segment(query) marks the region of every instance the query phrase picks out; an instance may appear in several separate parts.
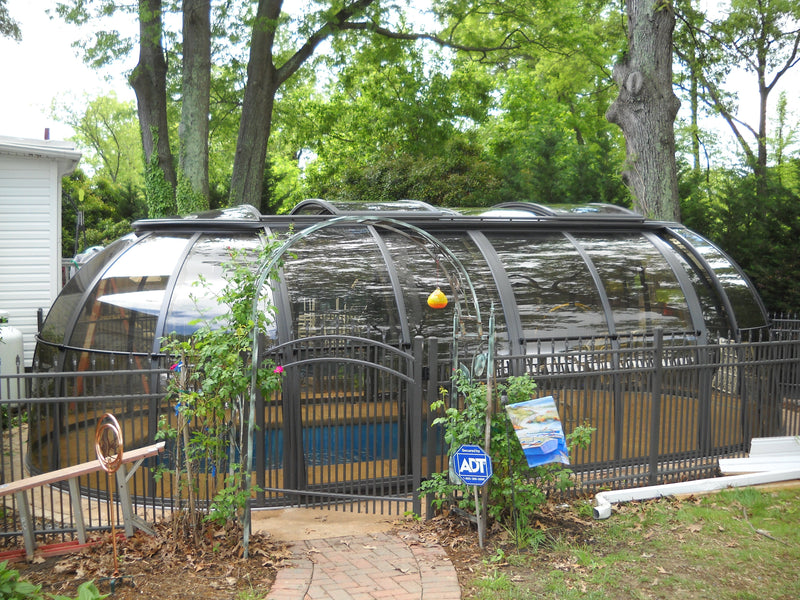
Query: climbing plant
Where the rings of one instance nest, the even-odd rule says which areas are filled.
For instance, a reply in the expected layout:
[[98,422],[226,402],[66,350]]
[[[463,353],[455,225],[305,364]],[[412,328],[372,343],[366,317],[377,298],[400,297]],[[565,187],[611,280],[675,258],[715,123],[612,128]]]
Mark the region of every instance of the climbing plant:
[[[186,339],[172,337],[162,348],[173,360],[168,387],[168,397],[172,407],[170,414],[161,414],[159,422],[159,438],[171,440],[174,445],[174,464],[168,472],[183,504],[187,530],[197,535],[201,525],[196,515],[204,513],[204,520],[225,526],[240,517],[250,492],[245,480],[251,470],[239,462],[246,443],[247,423],[246,406],[251,394],[253,368],[257,369],[256,385],[267,401],[280,391],[283,368],[269,361],[253,366],[251,347],[254,329],[265,335],[274,318],[274,306],[265,299],[253,321],[252,299],[261,296],[256,286],[256,267],[266,262],[276,245],[276,241],[265,239],[260,251],[228,248],[229,258],[223,265],[223,287],[214,293],[220,306],[219,316],[199,318],[197,331]],[[198,502],[198,491],[204,483],[212,501],[206,506]],[[196,285],[210,289],[210,284],[202,277]]]

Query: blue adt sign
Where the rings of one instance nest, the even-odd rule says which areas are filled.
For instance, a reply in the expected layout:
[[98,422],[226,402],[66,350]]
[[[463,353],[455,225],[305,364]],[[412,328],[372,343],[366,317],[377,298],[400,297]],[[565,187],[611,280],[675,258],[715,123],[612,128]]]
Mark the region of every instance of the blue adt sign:
[[491,458],[481,447],[474,445],[462,445],[455,453],[453,457],[455,472],[464,484],[474,486],[483,486],[493,474]]

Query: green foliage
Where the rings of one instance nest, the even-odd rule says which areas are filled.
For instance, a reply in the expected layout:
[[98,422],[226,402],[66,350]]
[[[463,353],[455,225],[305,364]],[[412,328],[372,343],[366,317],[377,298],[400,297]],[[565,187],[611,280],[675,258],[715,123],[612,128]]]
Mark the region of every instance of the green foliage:
[[82,152],[81,165],[95,177],[99,177],[123,188],[141,189],[143,185],[142,143],[135,104],[131,101],[120,101],[113,92],[93,98],[85,97],[78,99],[73,99],[71,103],[64,101],[54,101],[51,107],[51,114],[58,120],[69,125],[76,133],[70,138]]
[[180,170],[177,175],[178,179],[175,195],[177,215],[186,215],[203,211],[208,209],[208,203],[202,192],[194,190],[191,183]]
[[[62,257],[72,257],[92,246],[104,246],[129,232],[132,221],[146,216],[146,209],[137,189],[116,184],[101,176],[88,177],[80,168],[62,180]],[[77,227],[77,211],[83,212],[83,228]]]
[[145,166],[145,175],[144,179],[145,189],[145,195],[148,208],[148,218],[161,218],[175,214],[176,210],[175,197],[175,193],[172,187],[167,181],[165,175],[158,162],[158,156],[156,152],[153,152],[150,159]]
[[9,38],[16,41],[21,41],[22,37],[18,23],[10,17],[6,4],[6,0],[0,0],[0,36]]
[[[254,329],[264,336],[273,317],[274,308],[265,301],[261,302],[254,321],[252,312],[253,298],[261,298],[261,289],[256,289],[257,267],[268,261],[278,242],[266,241],[259,252],[230,248],[230,260],[223,265],[223,288],[213,291],[222,310],[219,316],[199,320],[200,327],[189,339],[177,338],[167,340],[162,349],[176,360],[168,388],[170,402],[174,402],[174,415],[161,415],[159,438],[173,440],[176,446],[175,485],[187,495],[191,517],[197,510],[194,499],[200,476],[207,477],[213,484],[213,499],[206,519],[219,524],[233,520],[244,508],[247,497],[245,479],[250,469],[234,461],[234,457],[241,457],[245,449],[247,429],[245,418],[245,406],[251,395],[252,371],[252,342]],[[271,400],[281,387],[283,369],[267,361],[258,365],[256,381],[259,390],[267,400]],[[198,284],[207,288],[210,284],[201,279]]]
[[205,521],[211,522],[218,526],[223,526],[230,522],[235,521],[245,506],[248,496],[248,491],[241,488],[239,479],[234,476],[228,476],[225,480],[225,486],[218,490],[212,501],[208,513],[204,518]]
[[0,597],[7,600],[23,600],[27,599],[34,600],[41,600],[43,597],[40,593],[41,586],[36,586],[26,581],[19,579],[19,572],[13,569],[8,566],[8,561],[4,561],[0,563]]
[[[571,471],[560,464],[548,464],[530,469],[517,438],[513,435],[508,417],[504,410],[496,410],[498,394],[504,394],[510,402],[519,402],[532,398],[537,388],[535,381],[528,375],[510,377],[491,399],[487,398],[487,385],[472,380],[459,370],[453,376],[453,393],[442,389],[441,398],[431,405],[431,409],[442,414],[434,420],[433,426],[441,425],[445,441],[453,453],[463,444],[484,445],[487,402],[493,402],[491,425],[491,445],[489,451],[493,466],[493,475],[488,484],[488,515],[508,528],[514,527],[519,544],[536,545],[541,541],[541,536],[532,526],[534,516],[547,498],[547,488],[554,488],[562,491],[571,485]],[[463,510],[475,510],[473,499],[466,486],[454,482],[455,476],[447,473],[435,473],[419,488],[423,495],[433,495],[432,503],[437,509],[453,503]],[[585,447],[591,442],[592,428],[582,424],[566,435],[568,448]],[[454,402],[453,394],[457,394],[463,402]]]
[[[44,600],[45,597],[41,594],[41,586],[19,579],[19,572],[9,566],[8,561],[2,561],[0,565],[0,597],[4,600]],[[48,598],[55,600],[102,600],[110,595],[100,593],[92,580],[81,584],[78,588],[78,595],[74,598],[62,595],[56,595],[48,594]]]
[[408,154],[395,155],[390,152],[385,156],[377,158],[365,168],[354,162],[338,173],[330,174],[318,169],[323,165],[313,164],[309,167],[306,190],[308,196],[345,200],[370,201],[390,201],[406,198],[424,201],[438,206],[487,206],[515,198],[502,195],[503,174],[484,153],[480,145],[466,135],[458,134],[447,140],[431,154],[412,155]]
[[52,600],[102,600],[109,597],[112,594],[101,594],[100,592],[92,581],[81,583],[78,589],[78,594],[75,598],[59,595],[55,595],[51,596]]
[[692,195],[684,201],[684,222],[686,226],[702,234],[725,250],[744,270],[754,283],[771,313],[795,313],[800,306],[800,248],[797,242],[800,237],[800,191],[795,183],[800,177],[800,161],[787,162],[780,170],[781,178],[777,177],[778,169],[770,170],[766,195],[758,195],[755,175],[749,174],[743,175],[734,171],[716,171],[707,183],[690,175],[685,176],[686,188],[692,188]]

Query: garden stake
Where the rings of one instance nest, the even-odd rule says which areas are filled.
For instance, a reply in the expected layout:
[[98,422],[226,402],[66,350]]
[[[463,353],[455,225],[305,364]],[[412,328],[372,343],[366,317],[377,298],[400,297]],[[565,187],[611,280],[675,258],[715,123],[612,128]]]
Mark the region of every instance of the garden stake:
[[124,445],[122,431],[116,418],[109,413],[105,413],[98,423],[95,434],[95,449],[98,460],[108,475],[108,486],[110,502],[109,506],[114,569],[110,582],[112,594],[114,591],[116,582],[119,576],[116,538],[113,499],[112,476],[118,469],[122,463]]
[[[511,482],[512,512],[512,517],[514,528],[514,536],[516,549],[519,553],[519,537],[518,510],[516,505],[515,480],[514,466],[512,460],[510,437],[509,419],[505,419],[505,426],[506,442],[508,466]],[[501,403],[505,406],[508,402],[508,397],[504,393],[501,397]]]
[[[488,453],[491,453],[491,425],[494,408],[494,403],[493,399],[494,391],[494,376],[495,372],[494,363],[495,322],[494,307],[493,302],[490,311],[488,327],[487,367],[486,382],[486,407],[484,437],[484,447]],[[476,496],[476,514],[480,513],[479,526],[479,533],[482,533],[481,540],[485,535],[488,519],[489,482],[484,485],[481,506],[478,505]],[[479,544],[483,549],[483,543]],[[484,529],[481,531],[481,524]]]

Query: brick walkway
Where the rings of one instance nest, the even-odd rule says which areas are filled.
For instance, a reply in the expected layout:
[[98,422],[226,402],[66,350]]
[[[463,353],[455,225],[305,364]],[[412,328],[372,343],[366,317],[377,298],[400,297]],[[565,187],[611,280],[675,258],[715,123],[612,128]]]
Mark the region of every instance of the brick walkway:
[[291,566],[280,568],[268,600],[363,600],[382,599],[405,600],[460,600],[461,594],[456,572],[443,549],[437,545],[421,541],[412,534],[371,533],[363,535],[295,542],[291,546],[294,555]]

